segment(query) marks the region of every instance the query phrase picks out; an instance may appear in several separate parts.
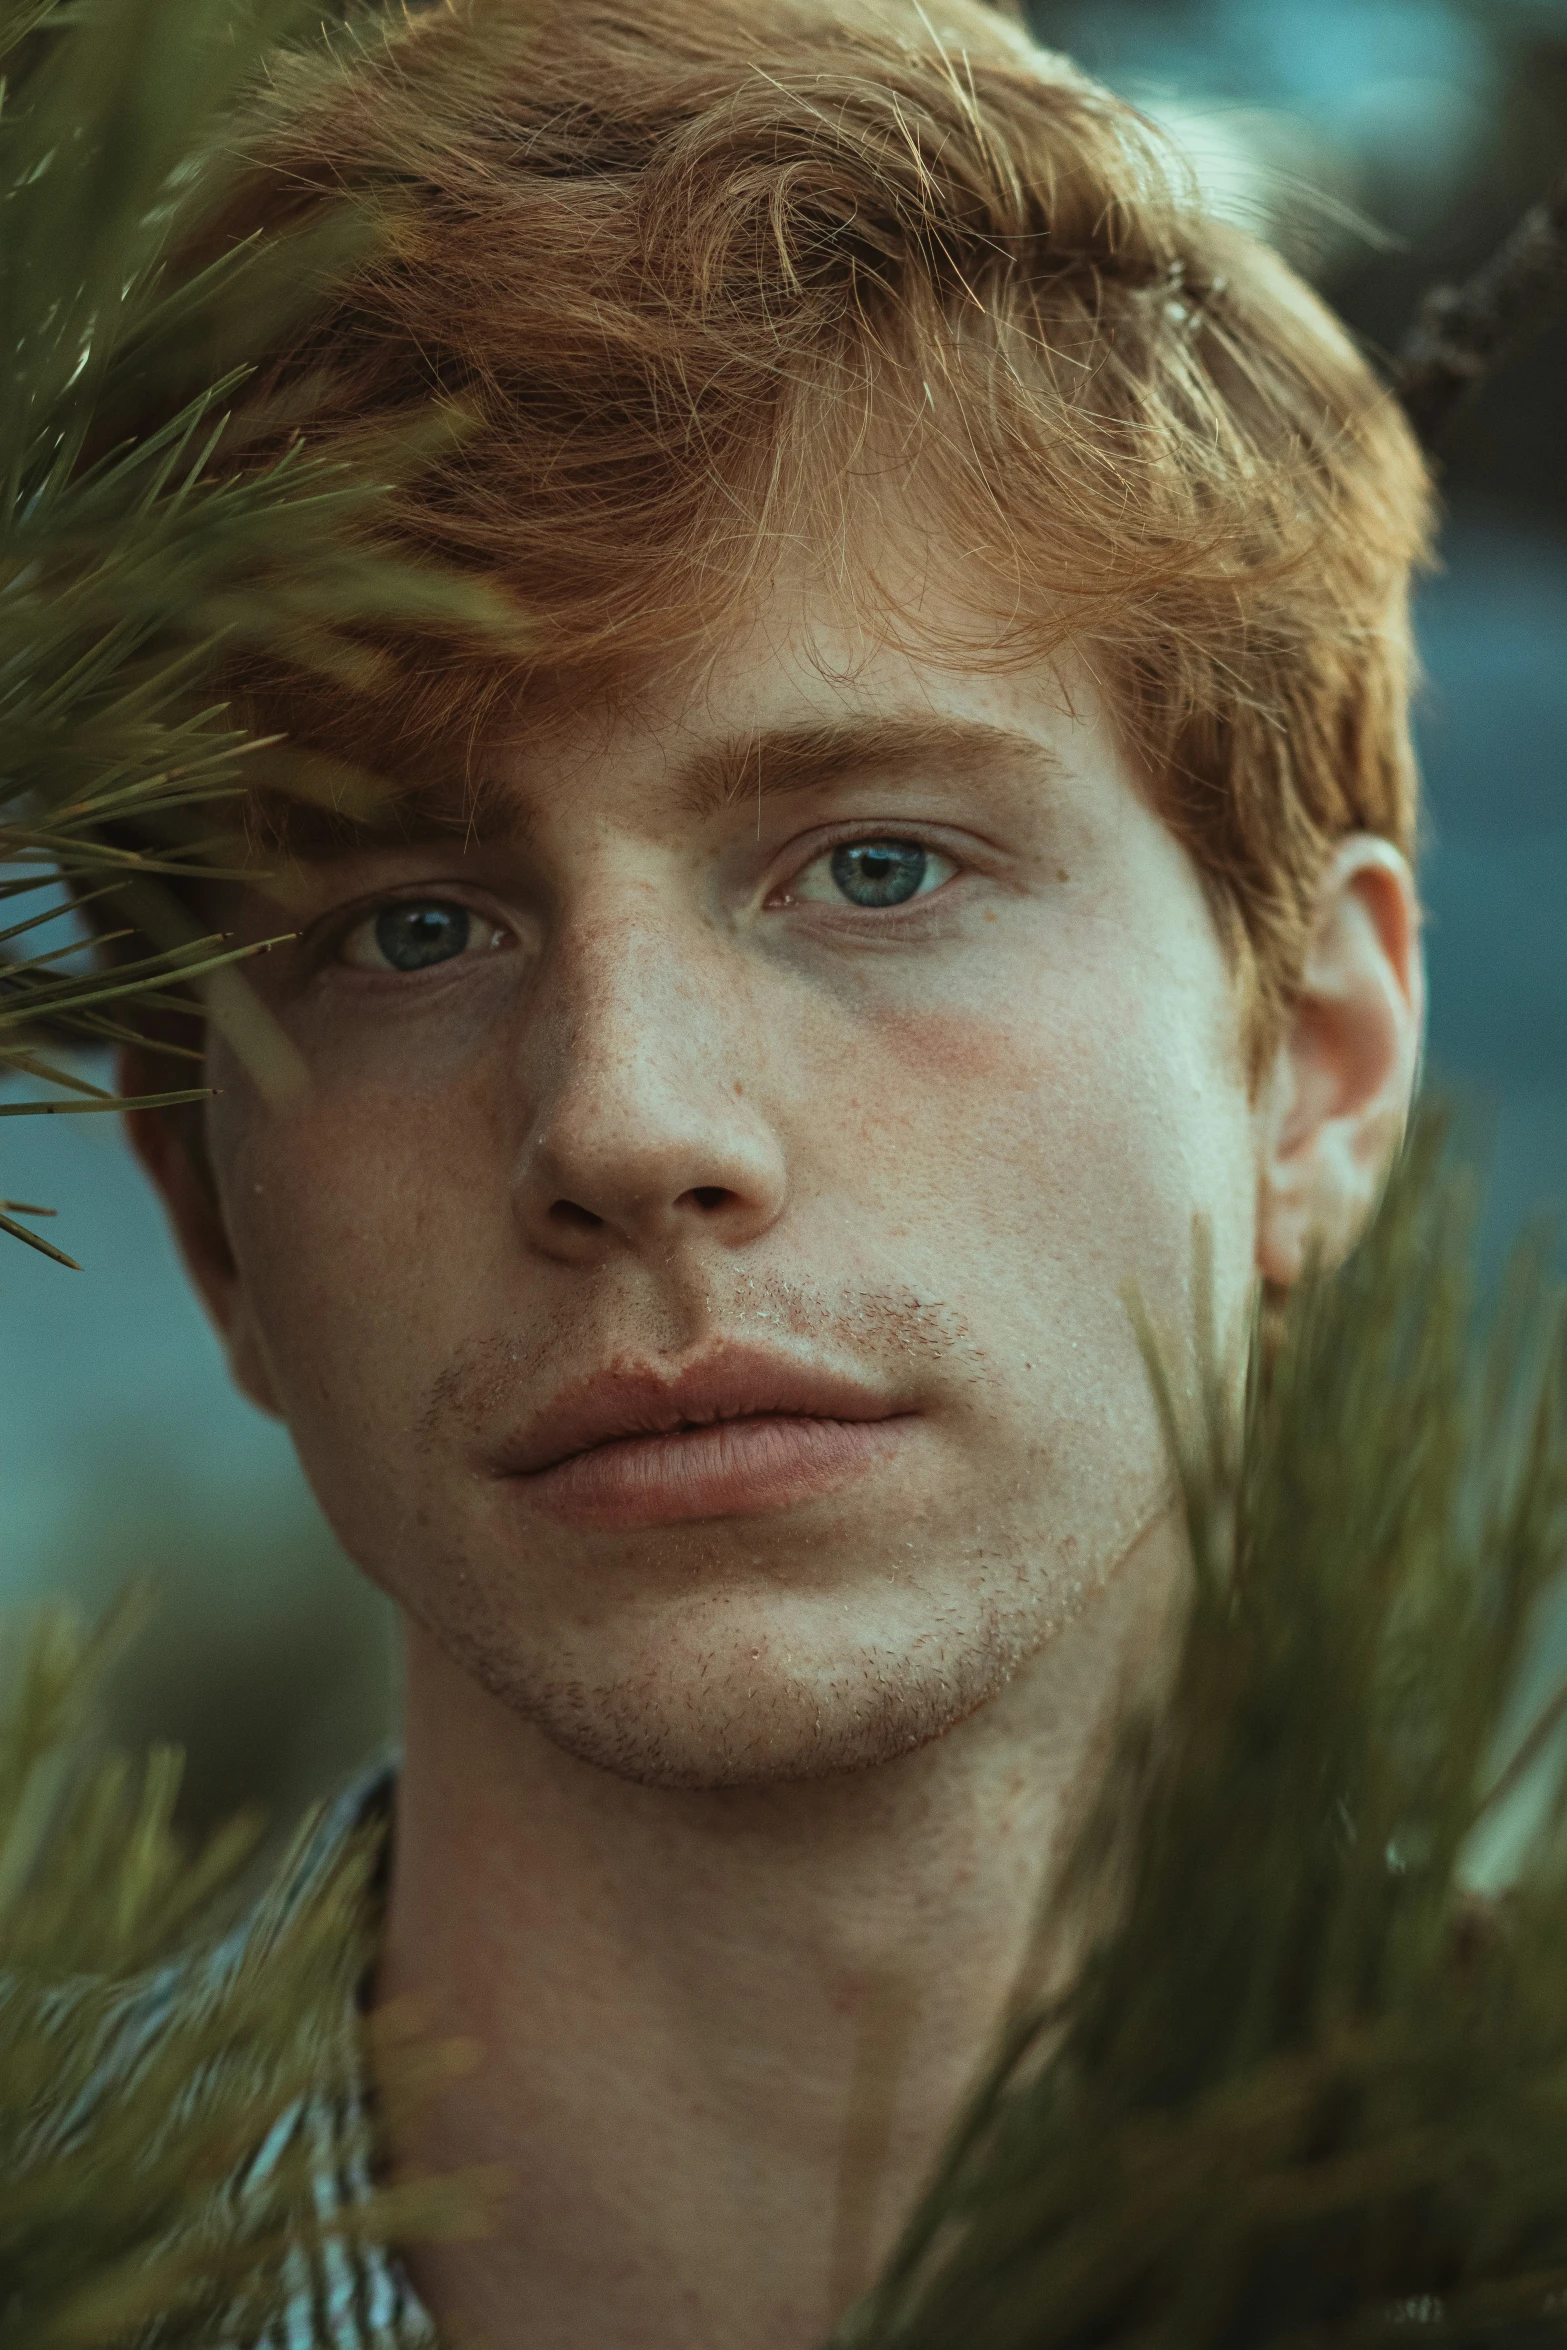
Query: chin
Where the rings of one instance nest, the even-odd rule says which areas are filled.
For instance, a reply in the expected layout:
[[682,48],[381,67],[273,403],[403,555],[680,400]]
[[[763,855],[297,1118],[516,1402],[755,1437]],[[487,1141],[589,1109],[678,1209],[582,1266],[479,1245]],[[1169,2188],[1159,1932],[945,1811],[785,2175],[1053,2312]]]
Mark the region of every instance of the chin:
[[776,1631],[721,1635],[697,1646],[688,1637],[650,1642],[637,1657],[522,1657],[503,1639],[481,1637],[474,1626],[428,1625],[450,1656],[486,1690],[572,1758],[632,1783],[669,1789],[712,1790],[795,1784],[872,1769],[930,1744],[997,1696],[1040,1639],[987,1615],[958,1640],[929,1632],[902,1645],[849,1656],[812,1651],[795,1633],[786,1646]]

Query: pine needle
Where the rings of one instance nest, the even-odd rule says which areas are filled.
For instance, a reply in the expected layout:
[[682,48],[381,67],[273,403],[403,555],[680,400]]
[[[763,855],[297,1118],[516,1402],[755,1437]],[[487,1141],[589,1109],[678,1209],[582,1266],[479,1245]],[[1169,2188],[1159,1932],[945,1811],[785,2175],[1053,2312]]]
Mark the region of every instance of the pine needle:
[[[60,1606],[0,1640],[0,2327],[7,2350],[107,2350],[132,2340],[150,2350],[257,2340],[282,2320],[300,2263],[321,2259],[326,2246],[455,2232],[481,2225],[491,2183],[479,2175],[382,2190],[336,2215],[319,2207],[317,2134],[327,2113],[357,2113],[339,2150],[374,2165],[356,1994],[373,1948],[375,1838],[351,1839],[329,1866],[310,1861],[315,1824],[307,1820],[259,1902],[234,1926],[236,1884],[255,1850],[261,1822],[243,1816],[188,1851],[172,1824],[182,1765],[172,1749],[154,1749],[139,1765],[95,1745],[92,1722],[104,1678],[148,1616],[147,1592],[134,1588],[94,1629]],[[451,2069],[452,2054],[382,2035],[374,2066],[393,2099],[406,2099]]]
[[[989,2074],[887,2272],[835,2337],[840,2350],[1048,2350],[1109,2342],[1197,2350],[1363,2343],[1408,2333],[1468,2344],[1560,2340],[1567,2247],[1567,1815],[1561,1782],[1558,1694],[1518,1734],[1511,1705],[1543,1599],[1567,1563],[1563,1310],[1536,1245],[1523,1251],[1485,1334],[1476,1337],[1466,1264],[1473,1187],[1445,1161],[1441,1119],[1426,1112],[1370,1238],[1340,1273],[1302,1285],[1267,1364],[1258,1349],[1243,1396],[1217,1358],[1151,1341],[1151,1365],[1184,1495],[1192,1566],[1190,1619],[1173,1691],[1159,1715],[1135,1721],[1070,1879],[1094,1953],[1067,2005],[1023,2015]],[[1506,1894],[1483,1905],[1472,1890],[1488,1811],[1528,1780],[1536,1814]]]
[[[0,44],[15,66],[0,112],[0,188],[8,229],[0,249],[0,330],[8,360],[0,391],[0,712],[7,756],[0,784],[0,897],[65,882],[85,907],[133,884],[136,925],[146,933],[160,884],[231,878],[230,842],[201,838],[196,821],[208,804],[244,796],[247,756],[276,742],[233,727],[213,689],[221,666],[242,648],[362,683],[385,658],[366,643],[365,624],[393,621],[509,633],[502,600],[483,585],[378,551],[368,530],[385,487],[457,428],[440,404],[376,450],[373,472],[315,459],[303,437],[265,464],[251,464],[229,418],[259,359],[323,297],[332,275],[377,233],[347,201],[307,231],[256,236],[213,261],[181,266],[230,185],[235,120],[277,45],[311,22],[298,0],[120,0],[105,10],[0,0]],[[157,1013],[171,984],[194,1011],[228,955],[193,956],[171,899],[153,929],[170,951],[129,961],[101,943],[91,974],[49,968],[80,940],[0,972],[0,1072],[30,1073],[31,1039],[71,1032],[90,1047],[125,1041],[94,1009],[122,1002]],[[287,1058],[230,986],[224,1014],[269,1068]],[[0,1104],[0,1115],[55,1115],[72,1105],[32,1100]],[[71,917],[65,901],[4,932],[6,939]],[[66,1263],[67,1257],[7,1222],[2,1229]],[[144,1108],[200,1097],[142,1096]]]

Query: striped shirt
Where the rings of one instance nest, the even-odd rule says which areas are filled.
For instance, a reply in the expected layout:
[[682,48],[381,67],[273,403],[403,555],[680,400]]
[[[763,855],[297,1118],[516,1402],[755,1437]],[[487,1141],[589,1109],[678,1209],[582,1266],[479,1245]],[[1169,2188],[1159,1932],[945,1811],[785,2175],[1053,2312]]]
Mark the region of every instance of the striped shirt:
[[[437,2350],[437,2330],[409,2282],[395,2252],[377,2244],[331,2244],[313,2260],[301,2253],[290,2256],[286,2310],[262,2338],[266,2350]],[[323,2221],[365,2202],[371,2194],[369,2093],[359,2049],[356,2014],[343,2021],[352,2046],[347,2094],[311,2101],[294,2115],[285,2116],[274,2136],[300,2130],[311,2144],[314,2201]],[[351,1782],[328,1809],[306,1853],[300,1880],[301,1892],[335,1869],[350,1839],[366,1827],[389,1826],[396,1773],[395,1760],[386,1757]]]
[[[166,1962],[129,1982],[106,2003],[90,1977],[59,1985],[45,1994],[50,2032],[76,2035],[81,2064],[71,2069],[77,2085],[43,2120],[34,2140],[33,2159],[68,2144],[157,2059],[171,2030],[223,2005],[264,1960],[269,1941],[313,1892],[321,1892],[344,1863],[350,1844],[389,1827],[397,1761],[387,1756],[362,1773],[328,1808],[308,1839],[295,1869],[213,1946]],[[263,2328],[250,2321],[221,2343],[221,2350],[436,2350],[438,2335],[394,2251],[348,2239],[298,2244],[285,2258],[282,2286]],[[371,2161],[375,2137],[358,2002],[348,1985],[340,2019],[328,2012],[321,2020],[330,2049],[330,2086],[295,2099],[224,2193],[242,2208],[284,2160],[303,2152],[316,2217],[324,2223],[363,2207],[373,2192]]]

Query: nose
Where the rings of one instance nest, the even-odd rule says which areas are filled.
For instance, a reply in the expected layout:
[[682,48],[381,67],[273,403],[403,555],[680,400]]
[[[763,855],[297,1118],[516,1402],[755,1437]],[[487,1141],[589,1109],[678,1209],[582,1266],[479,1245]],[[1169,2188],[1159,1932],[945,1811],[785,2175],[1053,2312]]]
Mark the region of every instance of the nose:
[[531,1119],[517,1172],[516,1208],[531,1244],[559,1262],[590,1264],[618,1251],[653,1253],[687,1245],[743,1246],[773,1226],[787,1198],[787,1170],[782,1143],[748,1085],[762,1056],[757,1008],[745,972],[700,939],[677,937],[653,908],[652,919],[609,921],[558,939],[534,1001],[527,1052]]

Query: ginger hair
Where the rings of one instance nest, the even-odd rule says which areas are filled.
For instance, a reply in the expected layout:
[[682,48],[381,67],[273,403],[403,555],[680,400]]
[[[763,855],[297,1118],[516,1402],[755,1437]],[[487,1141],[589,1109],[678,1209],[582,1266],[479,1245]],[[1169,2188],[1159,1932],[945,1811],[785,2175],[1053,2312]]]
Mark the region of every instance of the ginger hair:
[[[443,639],[397,646],[394,683],[369,695],[276,672],[240,680],[252,708],[308,749],[371,763],[390,781],[468,772],[479,739],[600,693],[631,690],[650,665],[699,657],[790,549],[806,549],[818,577],[875,601],[877,584],[856,554],[866,519],[896,512],[963,593],[968,620],[952,659],[1003,666],[1047,659],[1068,641],[1101,680],[1160,809],[1203,873],[1249,994],[1254,1046],[1266,1041],[1298,971],[1317,875],[1335,839],[1362,827],[1411,849],[1418,794],[1409,737],[1408,582],[1429,530],[1427,473],[1402,413],[1330,313],[1265,245],[1207,213],[1179,158],[1146,119],[974,0],[449,0],[325,59],[285,58],[259,105],[224,234],[300,221],[345,189],[376,215],[382,235],[304,336],[256,379],[258,396],[310,384],[313,445],[353,453],[435,394],[461,408],[465,429],[394,492],[382,526],[395,541],[499,581],[518,615],[515,653]],[[918,636],[918,618],[885,605],[875,624]]]

